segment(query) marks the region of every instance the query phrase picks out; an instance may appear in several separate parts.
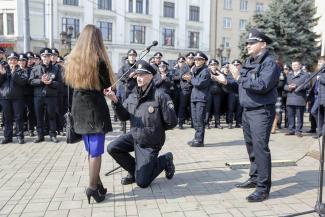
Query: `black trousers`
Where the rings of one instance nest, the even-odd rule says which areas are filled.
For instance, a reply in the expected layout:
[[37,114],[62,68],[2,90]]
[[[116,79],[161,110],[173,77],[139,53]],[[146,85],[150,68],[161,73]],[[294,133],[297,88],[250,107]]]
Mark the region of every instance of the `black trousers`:
[[1,99],[0,101],[3,113],[4,120],[4,137],[7,139],[12,139],[13,135],[13,120],[15,120],[17,132],[17,137],[22,138],[24,138],[23,120],[24,106],[24,100],[22,99]]
[[57,102],[57,97],[34,97],[34,105],[37,123],[37,132],[38,136],[42,137],[44,136],[45,124],[45,113],[47,117],[49,122],[49,135],[52,137],[56,136],[56,129],[57,131],[56,122]]
[[191,112],[192,120],[195,131],[195,135],[194,139],[198,142],[200,143],[204,143],[205,125],[205,120],[207,109],[207,103],[203,102],[191,102]]
[[244,137],[249,158],[251,164],[250,169],[249,175],[251,180],[257,183],[257,191],[263,191],[269,193],[271,186],[271,155],[270,150],[268,145],[272,126],[275,115],[275,109],[274,105],[269,107],[262,108],[255,110],[251,110],[249,111],[244,108],[242,121]]
[[34,131],[34,129],[36,125],[36,118],[34,110],[34,97],[31,95],[26,95],[23,97],[25,97],[24,101],[26,112],[27,121],[28,131]]
[[[301,106],[287,105],[288,116],[289,130],[291,132],[301,133],[302,132],[303,122],[303,117],[305,109],[305,106]],[[296,116],[297,118],[297,123],[296,120]]]
[[190,113],[190,112],[188,108],[190,108],[191,96],[191,91],[180,91],[180,95],[179,110],[178,116],[179,120],[179,123],[182,124],[185,122],[186,116],[186,115]]
[[[132,136],[130,132],[122,135],[110,143],[107,148],[107,151],[120,166],[134,176],[136,182],[139,187],[144,188],[148,187],[151,183],[166,167],[167,162],[166,157],[162,155],[158,157],[160,148],[156,149],[152,148],[142,148],[140,144],[135,144]],[[135,158],[129,154],[131,152],[135,151]]]

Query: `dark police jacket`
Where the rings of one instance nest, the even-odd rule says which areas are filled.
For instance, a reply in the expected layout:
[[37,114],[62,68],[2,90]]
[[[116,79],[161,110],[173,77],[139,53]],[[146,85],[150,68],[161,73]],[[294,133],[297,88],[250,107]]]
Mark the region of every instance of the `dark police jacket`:
[[[31,86],[29,82],[27,82],[24,89],[24,95],[27,96],[33,96],[34,92],[34,87],[32,85]],[[32,68],[30,67],[26,67],[28,68],[24,69],[24,72],[28,79],[29,80]]]
[[301,106],[305,106],[306,105],[307,91],[309,88],[310,84],[308,82],[300,91],[296,92],[295,91],[295,90],[290,91],[288,87],[289,84],[295,84],[298,86],[302,85],[309,77],[308,73],[305,72],[301,70],[299,74],[296,76],[295,77],[293,72],[292,72],[287,75],[287,81],[284,87],[284,90],[288,93],[287,96],[287,105]]
[[[117,76],[119,80],[121,77],[120,84],[121,85],[123,85],[123,92],[125,92],[125,84],[126,86],[126,96],[128,96],[134,89],[137,85],[136,79],[132,78],[129,78],[129,75],[133,72],[134,72],[136,67],[130,68],[133,66],[127,60],[126,62],[119,70]],[[129,69],[129,72],[122,77],[122,75],[128,71]]]
[[123,104],[119,100],[117,103],[113,103],[113,107],[119,119],[122,121],[130,120],[131,128],[130,130],[135,143],[145,148],[151,148],[160,149],[163,145],[165,141],[165,130],[174,128],[177,124],[177,118],[172,101],[169,96],[160,90],[156,89],[153,81],[152,80],[147,89],[143,93],[139,87],[136,93],[134,92],[130,94]]
[[211,81],[211,76],[207,66],[205,65],[204,64],[201,68],[193,67],[192,72],[193,72],[193,76],[191,80],[193,87],[191,95],[191,102],[207,102],[209,94],[210,83]]
[[6,67],[6,73],[2,75],[1,73],[0,75],[0,99],[22,99],[24,96],[24,86],[27,84],[28,78],[23,71],[18,65],[16,69],[13,73],[11,73],[10,68]]
[[180,85],[182,92],[188,93],[186,92],[191,92],[193,86],[192,86],[191,82],[183,79],[182,76],[186,74],[190,74],[192,75],[190,67],[186,64],[181,68],[177,68],[175,73],[179,73],[180,75]]
[[[222,86],[223,85],[218,82],[212,79],[211,78],[210,85],[210,93],[213,95],[219,95],[224,93]],[[210,73],[210,74],[214,74],[212,70],[210,69],[208,69]]]
[[75,89],[73,93],[72,106],[71,110],[74,122],[74,128],[77,133],[83,135],[83,134],[106,133],[112,130],[112,125],[111,123],[109,109],[102,90],[111,86],[107,73],[107,69],[106,65],[104,61],[100,60],[98,64],[99,64],[99,75],[101,87],[101,91],[93,90],[83,90],[81,89],[77,90]]
[[[61,74],[59,68],[51,63],[50,63],[48,67],[42,64],[40,65],[34,66],[32,70],[30,75],[29,82],[34,88],[34,97],[56,97],[58,94],[58,90],[61,86],[62,80]],[[52,79],[52,83],[49,85],[45,85],[41,80],[42,75],[48,73]]]
[[154,81],[157,89],[159,89],[166,93],[170,96],[171,96],[172,92],[172,90],[171,90],[173,86],[171,79],[172,81],[172,79],[169,73],[167,72],[166,78],[167,79],[163,80],[160,73],[157,73],[154,77]]
[[265,49],[262,54],[256,57],[257,58],[250,57],[246,60],[240,71],[240,77],[238,81],[231,79],[227,79],[228,83],[226,86],[227,89],[234,91],[238,88],[239,94],[239,98],[241,106],[245,108],[256,108],[265,105],[271,105],[276,103],[277,95],[277,86],[279,79],[280,73],[280,69],[279,67],[273,58],[271,58],[267,49]]
[[320,87],[319,85],[319,92],[321,93],[318,93],[318,94],[320,105],[325,105],[325,63],[320,70],[319,76],[320,75],[319,83]]

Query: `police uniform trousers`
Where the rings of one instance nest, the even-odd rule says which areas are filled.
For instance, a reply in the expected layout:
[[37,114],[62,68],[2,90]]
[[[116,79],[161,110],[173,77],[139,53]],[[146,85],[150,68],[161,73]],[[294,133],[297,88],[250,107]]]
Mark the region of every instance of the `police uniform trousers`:
[[38,136],[42,137],[44,136],[45,126],[45,114],[48,119],[49,123],[49,133],[51,137],[57,136],[56,135],[56,129],[57,131],[56,124],[57,103],[57,97],[34,97],[34,105],[37,123],[37,132]]
[[321,136],[323,132],[324,118],[324,106],[319,104],[319,101],[317,97],[312,107],[310,112],[313,116],[316,121],[317,129],[317,135]]
[[241,105],[240,106],[239,97],[238,95],[235,95],[235,115],[236,125],[241,125],[242,123],[242,115],[243,109]]
[[227,104],[226,119],[226,123],[229,124],[233,124],[234,117],[234,113],[236,110],[236,95],[233,93],[228,93],[227,96]]
[[64,103],[63,92],[59,92],[57,98],[57,113],[56,117],[57,129],[58,132],[63,132],[64,124],[64,116],[65,112]]
[[214,115],[215,119],[215,126],[220,125],[221,106],[222,98],[223,97],[222,94],[212,94],[211,97],[211,115]]
[[[164,155],[158,156],[161,147],[153,148],[142,147],[138,144],[135,144],[132,136],[130,132],[127,133],[122,135],[110,143],[107,148],[108,152],[119,165],[128,172],[135,177],[135,181],[137,185],[143,188],[149,186],[154,179],[166,168],[167,161]],[[135,151],[135,158],[128,153]]]
[[271,157],[270,150],[268,145],[272,126],[275,115],[275,109],[274,105],[267,105],[253,109],[244,108],[242,120],[243,128],[243,132],[250,163],[250,180],[257,184],[256,190],[264,192],[269,193],[271,186]]
[[191,102],[191,112],[192,120],[195,131],[195,135],[194,139],[198,142],[200,143],[204,143],[205,125],[205,120],[207,109],[207,103],[205,102]]
[[24,102],[26,114],[27,122],[28,131],[34,131],[34,129],[36,125],[36,119],[34,109],[34,97],[31,95],[26,95],[25,94],[24,99],[25,97]]
[[22,99],[1,99],[0,101],[3,113],[4,120],[4,137],[7,139],[12,139],[13,135],[13,120],[15,120],[16,126],[16,136],[23,139],[24,137],[23,121],[24,105],[24,100]]
[[[302,133],[303,122],[303,118],[305,107],[306,106],[301,106],[287,105],[288,117],[288,122],[289,126],[288,127],[290,132]],[[297,124],[295,118],[297,115]]]
[[180,125],[184,123],[186,118],[186,114],[190,112],[187,112],[188,108],[189,106],[190,108],[191,95],[191,91],[185,91],[181,90],[180,93],[179,111],[178,116]]

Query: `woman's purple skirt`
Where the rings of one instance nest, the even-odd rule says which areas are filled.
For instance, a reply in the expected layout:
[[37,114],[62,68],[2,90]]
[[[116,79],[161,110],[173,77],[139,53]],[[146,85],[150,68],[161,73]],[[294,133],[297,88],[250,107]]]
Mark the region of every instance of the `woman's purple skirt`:
[[95,157],[101,156],[104,152],[105,134],[101,133],[96,133],[98,134],[86,134],[82,135],[82,136],[85,146],[86,151],[88,152],[90,156],[94,158]]

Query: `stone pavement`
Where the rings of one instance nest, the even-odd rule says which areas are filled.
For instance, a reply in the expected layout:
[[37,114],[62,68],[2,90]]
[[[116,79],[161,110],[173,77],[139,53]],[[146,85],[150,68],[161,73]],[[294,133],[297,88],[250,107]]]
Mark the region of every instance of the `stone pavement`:
[[[248,169],[232,170],[225,166],[225,162],[234,162],[247,161],[247,155],[243,140],[242,129],[212,129],[206,130],[206,146],[202,148],[191,148],[185,144],[194,135],[194,130],[187,126],[184,130],[175,129],[167,132],[167,141],[161,152],[173,151],[177,173],[172,180],[167,180],[162,173],[147,189],[142,189],[134,185],[122,186],[119,179],[127,173],[119,169],[110,176],[103,176],[107,172],[118,165],[105,152],[103,159],[101,174],[103,182],[109,193],[104,202],[97,204],[92,200],[89,206],[85,193],[85,189],[88,183],[88,169],[87,156],[82,143],[73,144],[44,142],[39,144],[32,143],[32,138],[26,137],[27,144],[20,145],[16,143],[0,145],[0,217],[5,216],[15,217],[19,216],[28,217],[46,216],[97,217],[124,216],[177,217],[184,216],[188,217],[219,216],[276,216],[310,210],[314,207],[317,193],[318,167],[318,161],[310,156],[304,156],[311,150],[318,150],[318,142],[307,134],[302,138],[284,136],[284,131],[271,136],[270,146],[273,160],[298,160],[297,166],[285,167],[273,167],[272,172],[273,183],[269,200],[261,203],[247,203],[245,198],[252,190],[235,189],[234,185],[248,178]],[[119,124],[115,122],[115,132],[107,135],[107,143],[119,135]],[[307,216],[318,216],[315,214]],[[59,138],[64,141],[63,137]]]

